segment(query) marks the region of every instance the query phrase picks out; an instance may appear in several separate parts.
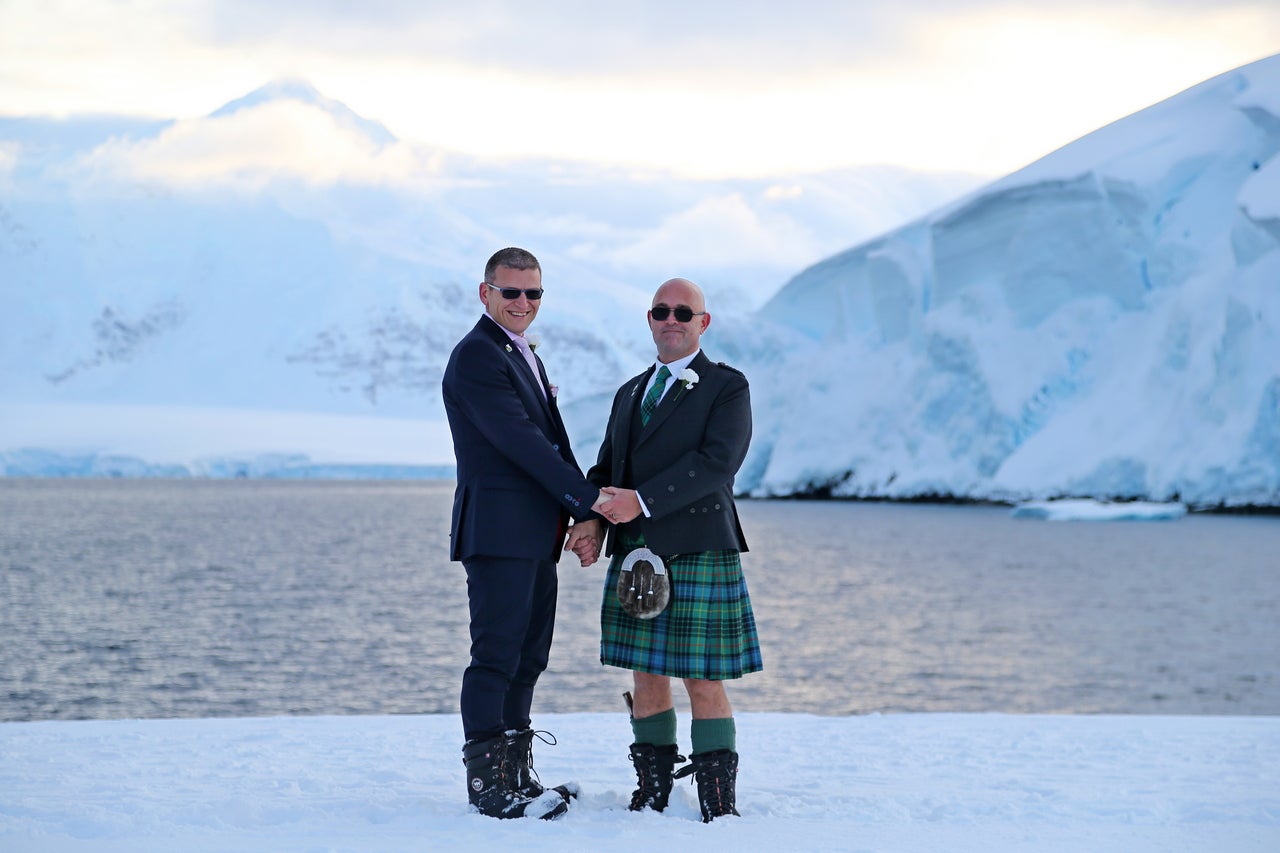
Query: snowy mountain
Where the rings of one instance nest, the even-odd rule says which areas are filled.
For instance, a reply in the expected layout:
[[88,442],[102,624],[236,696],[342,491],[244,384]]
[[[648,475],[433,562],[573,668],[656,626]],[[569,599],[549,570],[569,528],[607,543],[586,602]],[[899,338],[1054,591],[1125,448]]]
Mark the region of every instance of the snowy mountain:
[[339,127],[350,130],[379,146],[393,145],[397,140],[382,123],[367,119],[357,114],[341,102],[326,97],[305,80],[286,78],[277,80],[227,104],[210,114],[210,119],[219,119],[243,111],[274,103],[291,101],[303,106],[314,107],[326,114]]
[[[570,416],[585,432],[602,431],[604,403],[618,383],[652,356],[642,312],[655,285],[675,274],[692,275],[720,302],[724,318],[745,317],[807,260],[909,219],[974,185],[974,178],[877,169],[789,177],[783,181],[695,181],[564,163],[491,163],[400,142],[380,123],[362,117],[301,81],[279,81],[197,119],[156,123],[98,115],[65,120],[0,118],[0,454],[0,472],[41,473],[60,456],[59,470],[131,473],[152,464],[204,472],[223,464],[192,457],[292,458],[301,453],[315,461],[442,465],[453,462],[448,442],[439,447],[439,378],[450,348],[480,314],[475,289],[486,257],[502,245],[528,245],[543,261],[548,296],[537,328]],[[334,418],[364,419],[369,437],[343,449],[331,442],[332,433],[356,434]],[[412,450],[399,427],[407,418],[437,443]],[[302,432],[281,436],[278,426],[289,418]]]
[[[270,85],[201,119],[157,123],[98,116],[64,121],[0,119],[0,474],[322,474],[353,465],[380,477],[444,470],[453,461],[437,391],[450,345],[476,320],[478,267],[498,245],[529,245],[543,260],[548,296],[537,326],[581,458],[591,458],[614,387],[653,356],[642,313],[657,282],[685,274],[706,287],[715,320],[705,342],[709,354],[743,367],[752,378],[756,438],[737,486],[750,494],[1026,500],[1067,496],[1280,506],[1280,55],[1223,75],[1080,139],[1012,175],[975,190],[973,178],[868,170],[763,181],[702,182],[564,163],[487,163],[398,141],[384,128],[294,80]],[[776,284],[815,257],[826,257],[781,287]]]
[[811,493],[904,498],[935,496],[1012,500],[1068,496],[1185,501],[1194,505],[1280,505],[1280,67],[1279,55],[1222,75],[1092,134],[923,218],[811,266],[784,286],[760,312],[808,341],[755,379],[760,420],[744,486],[757,494]]

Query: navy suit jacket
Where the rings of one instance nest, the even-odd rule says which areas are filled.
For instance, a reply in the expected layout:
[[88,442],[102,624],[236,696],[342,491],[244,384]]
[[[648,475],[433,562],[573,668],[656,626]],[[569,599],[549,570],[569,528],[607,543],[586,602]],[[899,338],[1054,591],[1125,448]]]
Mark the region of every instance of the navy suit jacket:
[[620,529],[642,532],[647,547],[661,556],[716,550],[748,550],[733,498],[733,481],[747,453],[752,432],[749,387],[746,377],[734,368],[712,362],[701,351],[688,366],[697,373],[700,380],[689,389],[676,377],[646,426],[641,427],[637,412],[653,367],[625,383],[615,395],[606,433],[596,463],[587,474],[595,485],[623,485],[638,490],[650,514],[610,530],[607,553],[613,555]]
[[457,466],[457,481],[451,521],[451,560],[485,556],[558,561],[569,516],[580,520],[593,515],[591,507],[599,491],[584,478],[575,459],[541,361],[537,360],[539,376],[534,377],[523,357],[500,326],[486,315],[454,348],[445,370],[441,389],[452,435]]

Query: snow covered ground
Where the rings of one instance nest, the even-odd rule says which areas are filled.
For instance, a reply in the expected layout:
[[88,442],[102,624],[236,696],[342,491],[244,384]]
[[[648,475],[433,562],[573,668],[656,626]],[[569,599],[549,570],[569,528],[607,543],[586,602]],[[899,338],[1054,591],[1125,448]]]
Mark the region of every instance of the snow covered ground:
[[740,818],[701,824],[691,785],[679,785],[667,813],[632,814],[625,810],[634,778],[627,757],[629,726],[621,713],[542,715],[534,723],[557,734],[560,745],[535,749],[536,766],[547,783],[577,779],[585,792],[567,817],[557,822],[498,821],[467,812],[457,718],[452,715],[7,723],[0,726],[0,848],[9,853],[65,853],[362,851],[491,850],[568,851],[749,850],[945,851],[982,853],[1076,851],[1260,851],[1280,851],[1280,717],[1065,716],[936,714],[838,717],[761,713],[738,716]]

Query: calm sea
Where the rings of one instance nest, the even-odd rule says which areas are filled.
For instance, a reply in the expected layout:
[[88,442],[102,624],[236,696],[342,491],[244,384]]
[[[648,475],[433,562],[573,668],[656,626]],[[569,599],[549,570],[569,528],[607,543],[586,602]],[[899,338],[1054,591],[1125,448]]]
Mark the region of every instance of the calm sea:
[[[452,483],[245,481],[45,480],[0,480],[0,720],[456,712],[460,674],[468,659],[464,572],[446,559]],[[1197,514],[1174,522],[1058,523],[1013,519],[1005,508],[840,502],[746,501],[740,507],[751,551],[743,557],[764,648],[766,671],[731,684],[730,695],[738,710],[840,714],[941,711],[1280,714],[1280,518]],[[552,661],[535,700],[535,712],[620,712],[629,675],[598,663],[597,622],[604,564],[583,570],[570,555],[561,564],[560,606]]]

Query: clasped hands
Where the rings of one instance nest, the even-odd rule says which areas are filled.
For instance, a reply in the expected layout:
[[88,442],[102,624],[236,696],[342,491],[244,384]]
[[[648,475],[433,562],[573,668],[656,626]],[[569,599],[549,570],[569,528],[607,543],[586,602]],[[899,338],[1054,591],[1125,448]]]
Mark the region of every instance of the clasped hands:
[[[611,487],[604,487],[592,508],[596,513],[614,523],[625,523],[639,516],[642,512],[637,494],[634,490]],[[575,523],[570,529],[564,550],[571,551],[577,555],[583,567],[591,566],[598,559],[603,543],[603,529],[600,521],[594,518]]]
[[605,487],[600,490],[600,495],[593,505],[592,509],[615,524],[628,522],[640,515],[642,511],[638,495],[635,490],[612,487]]

